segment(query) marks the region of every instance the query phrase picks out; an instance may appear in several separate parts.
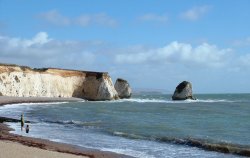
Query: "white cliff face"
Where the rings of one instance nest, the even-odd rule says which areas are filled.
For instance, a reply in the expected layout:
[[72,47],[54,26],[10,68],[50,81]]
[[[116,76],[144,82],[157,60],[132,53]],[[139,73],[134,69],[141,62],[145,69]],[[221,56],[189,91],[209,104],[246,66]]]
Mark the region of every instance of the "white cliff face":
[[13,72],[9,73],[4,73],[0,74],[0,91],[2,95],[9,96],[13,96],[24,97],[22,96],[31,97],[37,97],[41,96],[48,97],[72,97],[76,87],[82,87],[81,83],[83,83],[83,78],[79,77],[63,77],[56,75],[47,74],[33,73],[35,74],[27,73],[28,74],[21,72]]
[[115,86],[116,91],[117,91],[120,98],[130,98],[132,94],[132,90],[129,84],[126,80],[118,78],[116,81]]
[[120,98],[118,96],[118,94],[113,85],[111,78],[107,77],[109,78],[104,79],[104,78],[100,81],[101,83],[98,89],[98,93],[97,98],[100,100],[104,100],[104,98],[111,98],[116,99]]
[[86,99],[91,100],[92,96],[95,96],[96,99],[94,100],[108,100],[119,99],[118,95],[113,85],[111,78],[106,74],[100,75],[102,74],[100,74],[96,76],[92,74],[88,76],[87,75],[85,82],[83,83],[84,89],[84,94],[86,98]]
[[[12,66],[0,65],[0,95],[6,96],[29,97],[76,97],[88,99],[93,100],[106,100],[117,99],[117,95],[116,91],[113,91],[114,88],[109,76],[101,77],[101,79],[97,79],[96,74],[104,74],[91,72],[92,76],[87,77],[89,72],[85,72],[68,70],[53,69],[41,70],[37,71],[27,68],[16,66]],[[92,84],[89,85],[85,83],[87,81],[89,84],[90,80]],[[90,95],[86,96],[86,93]],[[93,89],[97,89],[96,91]]]

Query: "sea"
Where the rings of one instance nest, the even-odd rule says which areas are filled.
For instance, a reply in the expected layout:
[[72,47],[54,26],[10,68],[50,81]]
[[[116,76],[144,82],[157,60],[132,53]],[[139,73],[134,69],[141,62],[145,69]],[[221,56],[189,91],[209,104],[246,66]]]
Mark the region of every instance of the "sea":
[[[142,92],[133,95],[132,98],[113,101],[90,101],[72,102],[50,103],[28,103],[7,105],[0,107],[0,116],[10,117],[20,119],[20,115],[23,114],[25,119],[31,121],[30,126],[30,131],[27,135],[25,131],[21,131],[20,123],[8,123],[12,129],[16,129],[12,133],[39,138],[48,139],[53,141],[71,144],[83,147],[118,153],[140,158],[185,158],[189,157],[196,158],[224,158],[244,157],[239,155],[231,153],[244,153],[245,149],[250,149],[250,94],[204,94],[194,95],[198,100],[172,101],[170,94]],[[229,150],[230,153],[222,153]]]

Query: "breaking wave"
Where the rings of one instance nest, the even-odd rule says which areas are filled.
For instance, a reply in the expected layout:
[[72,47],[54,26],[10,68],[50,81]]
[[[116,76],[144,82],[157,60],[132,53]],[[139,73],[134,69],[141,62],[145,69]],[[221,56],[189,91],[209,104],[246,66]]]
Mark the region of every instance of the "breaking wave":
[[234,101],[223,99],[201,99],[193,100],[189,99],[180,101],[175,101],[168,99],[158,99],[142,98],[144,99],[140,98],[132,98],[130,99],[123,99],[112,101],[105,101],[103,102],[118,103],[127,102],[144,103],[175,103],[179,104],[196,103],[202,103],[202,102],[206,103],[210,103],[225,102],[236,102]]
[[7,104],[8,107],[9,108],[15,108],[21,105],[50,105],[65,104],[70,102],[38,102],[36,103],[19,103],[5,104],[4,106],[6,107]]
[[64,125],[71,125],[79,127],[86,126],[98,126],[103,122],[99,120],[95,121],[88,121],[90,122],[86,121],[79,121],[73,120],[61,121],[57,120],[59,121],[44,120],[40,120],[46,123],[52,123]]
[[113,134],[111,135],[123,137],[131,139],[138,139],[154,141],[165,143],[171,143],[179,145],[184,145],[192,147],[196,147],[205,150],[210,151],[214,151],[223,153],[227,153],[244,156],[250,156],[250,146],[246,145],[231,144],[231,143],[220,142],[216,143],[210,140],[191,138],[183,138],[163,137],[150,137],[131,134],[116,131],[110,134]]

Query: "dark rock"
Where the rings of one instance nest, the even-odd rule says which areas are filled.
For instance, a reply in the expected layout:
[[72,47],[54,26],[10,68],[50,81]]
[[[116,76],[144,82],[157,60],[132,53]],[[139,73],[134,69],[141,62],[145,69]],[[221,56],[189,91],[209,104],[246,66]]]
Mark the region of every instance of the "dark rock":
[[[21,122],[21,120],[19,119],[10,118],[6,117],[1,117],[0,115],[0,123],[7,122],[15,122],[15,123],[17,122]],[[25,123],[32,123],[29,121],[25,121]]]
[[130,98],[132,94],[132,92],[131,88],[129,84],[126,80],[119,78],[116,80],[115,86],[114,86],[118,94],[119,98]]
[[190,99],[195,100],[194,96],[193,98],[192,89],[192,85],[191,83],[187,81],[184,81],[180,83],[176,88],[174,93],[172,97],[172,100],[183,100]]

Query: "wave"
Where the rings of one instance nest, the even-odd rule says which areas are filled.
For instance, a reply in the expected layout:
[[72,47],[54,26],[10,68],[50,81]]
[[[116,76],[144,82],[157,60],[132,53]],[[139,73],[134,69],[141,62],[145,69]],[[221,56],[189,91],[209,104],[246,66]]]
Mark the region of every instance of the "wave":
[[135,139],[139,139],[148,140],[148,138],[147,137],[134,134],[130,134],[116,131],[112,133],[112,135],[117,136],[128,138]]
[[43,102],[45,103],[21,103],[7,104],[3,106],[0,106],[0,111],[3,111],[4,112],[7,108],[9,112],[11,109],[13,114],[15,110],[16,111],[17,111],[21,113],[23,111],[20,109],[26,109],[26,111],[28,111],[34,108],[34,107],[42,105],[42,107],[47,107],[59,104],[66,104],[70,102],[47,102],[49,103],[45,102],[47,103]]
[[193,100],[189,99],[180,101],[176,101],[165,99],[167,100],[161,99],[157,99],[145,98],[141,99],[143,98],[133,98],[129,99],[123,99],[111,101],[102,101],[100,102],[111,103],[120,103],[127,102],[144,103],[175,103],[180,104],[197,103],[208,103],[225,102],[236,102],[234,101],[223,99],[201,99]]
[[119,102],[130,102],[145,103],[165,103],[170,102],[168,100],[156,99],[143,99],[137,98],[134,98],[130,99],[123,99],[116,101]]
[[58,121],[44,120],[40,120],[43,122],[48,123],[52,123],[64,125],[73,125],[78,127],[85,126],[98,126],[103,122],[99,120],[97,121],[88,121],[90,122],[86,121],[82,121],[70,120],[62,121],[56,120]]
[[185,145],[198,148],[209,151],[214,151],[224,153],[228,153],[242,156],[246,156],[250,157],[250,146],[248,145],[242,145],[229,143],[221,142],[216,142],[216,143],[213,141],[204,139],[188,138],[183,138],[163,137],[152,137],[142,136],[134,134],[130,134],[116,131],[112,133],[112,135],[117,136],[123,137],[131,139],[140,139],[144,140],[155,141],[165,143],[171,143],[179,145]]
[[19,103],[7,104],[3,106],[6,106],[14,108],[21,105],[50,105],[65,104],[70,102],[39,102],[37,103]]

